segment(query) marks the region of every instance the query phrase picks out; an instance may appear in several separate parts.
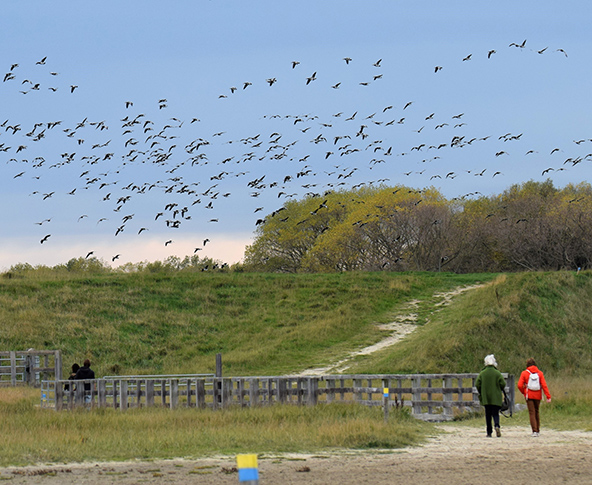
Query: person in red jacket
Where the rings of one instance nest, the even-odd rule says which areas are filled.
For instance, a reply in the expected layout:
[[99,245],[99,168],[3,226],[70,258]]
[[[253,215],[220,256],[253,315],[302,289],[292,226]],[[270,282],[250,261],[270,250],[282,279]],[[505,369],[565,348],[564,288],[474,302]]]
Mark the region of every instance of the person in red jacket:
[[551,395],[547,386],[543,372],[538,369],[534,358],[529,358],[526,362],[527,368],[521,374],[517,385],[519,390],[525,397],[529,413],[530,422],[532,430],[532,437],[538,437],[540,433],[540,421],[539,408],[543,393],[544,392],[547,402],[551,402]]

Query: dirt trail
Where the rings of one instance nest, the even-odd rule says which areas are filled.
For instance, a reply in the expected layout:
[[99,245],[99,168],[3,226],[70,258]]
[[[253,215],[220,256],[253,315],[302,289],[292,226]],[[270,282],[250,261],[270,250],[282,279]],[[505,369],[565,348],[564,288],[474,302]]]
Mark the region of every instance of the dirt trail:
[[[484,428],[447,424],[437,427],[439,434],[431,438],[424,445],[405,449],[367,452],[345,452],[308,454],[285,454],[269,455],[259,459],[260,484],[301,484],[318,485],[330,483],[356,484],[439,483],[469,484],[480,483],[512,484],[521,483],[555,484],[560,483],[592,483],[592,433],[579,431],[558,431],[543,428],[540,438],[531,438],[528,428],[515,426],[502,427],[502,438],[485,438]],[[36,484],[59,483],[64,485],[85,484],[158,484],[233,484],[238,483],[235,456],[202,459],[115,463],[95,463],[9,468],[0,468],[0,480],[8,480],[14,484]]]
[[[398,316],[392,323],[378,325],[379,329],[391,331],[389,335],[377,343],[367,347],[350,353],[342,359],[335,363],[322,367],[308,369],[298,374],[300,376],[324,375],[331,374],[344,373],[349,367],[351,360],[360,355],[368,355],[393,345],[400,341],[418,328],[415,323],[418,317],[417,312],[420,300],[412,300],[406,304],[405,310],[411,311]],[[470,286],[458,287],[448,292],[436,293],[432,296],[440,301],[434,305],[436,311],[438,311],[452,302],[453,298],[467,291],[484,286],[479,284]]]

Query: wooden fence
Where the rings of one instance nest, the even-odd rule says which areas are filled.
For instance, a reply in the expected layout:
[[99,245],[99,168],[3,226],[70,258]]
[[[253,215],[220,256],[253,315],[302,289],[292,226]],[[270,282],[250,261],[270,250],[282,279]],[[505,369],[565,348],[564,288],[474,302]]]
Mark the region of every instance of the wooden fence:
[[50,379],[62,380],[62,367],[61,352],[58,350],[49,350],[43,351],[29,350],[27,351],[0,351],[0,385],[4,385],[15,386],[21,384],[35,386],[40,386],[42,381]]
[[[129,408],[159,406],[171,408],[183,407],[212,408],[261,406],[277,403],[304,405],[339,402],[358,403],[370,406],[383,406],[383,389],[388,388],[388,406],[409,406],[414,416],[430,420],[449,420],[466,411],[474,411],[480,408],[475,383],[478,374],[415,374],[411,375],[348,375],[293,377],[233,377],[159,378],[123,377],[85,381],[74,381],[60,380],[43,382],[41,406],[61,411],[79,406],[98,407],[110,407],[124,411]],[[505,375],[507,383],[507,392],[513,406],[514,400],[514,375]]]

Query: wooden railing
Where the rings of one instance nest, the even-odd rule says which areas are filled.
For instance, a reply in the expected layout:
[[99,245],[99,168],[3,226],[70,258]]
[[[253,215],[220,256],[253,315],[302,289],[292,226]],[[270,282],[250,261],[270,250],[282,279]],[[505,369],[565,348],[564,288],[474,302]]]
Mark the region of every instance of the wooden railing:
[[[130,408],[158,406],[173,408],[181,407],[212,408],[261,406],[277,403],[304,405],[316,405],[320,403],[353,402],[370,406],[383,406],[383,389],[388,388],[388,406],[410,406],[413,415],[430,420],[449,420],[464,412],[480,409],[475,383],[478,374],[413,374],[409,375],[339,375],[296,377],[273,376],[269,377],[237,377],[219,378],[213,377],[161,378],[123,377],[85,381],[70,381],[60,380],[43,382],[42,391],[42,406],[59,410],[71,409],[78,406],[99,407],[110,407],[124,411]],[[514,400],[514,376],[505,374],[508,394],[513,406]]]
[[35,386],[40,386],[43,380],[53,379],[60,380],[62,377],[62,370],[61,352],[58,350],[49,350],[43,351],[29,350],[27,351],[0,351],[0,385],[4,385],[15,386],[21,384]]

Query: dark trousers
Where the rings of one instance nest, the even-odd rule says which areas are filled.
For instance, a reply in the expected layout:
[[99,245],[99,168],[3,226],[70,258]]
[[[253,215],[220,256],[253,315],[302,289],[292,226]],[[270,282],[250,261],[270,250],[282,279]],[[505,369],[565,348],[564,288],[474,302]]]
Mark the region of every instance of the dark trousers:
[[493,430],[492,421],[493,419],[493,424],[496,428],[500,426],[499,417],[500,406],[494,405],[485,405],[486,430],[488,436],[492,435]]
[[526,400],[529,413],[530,422],[531,426],[533,432],[540,432],[540,416],[539,414],[540,400],[530,399]]

